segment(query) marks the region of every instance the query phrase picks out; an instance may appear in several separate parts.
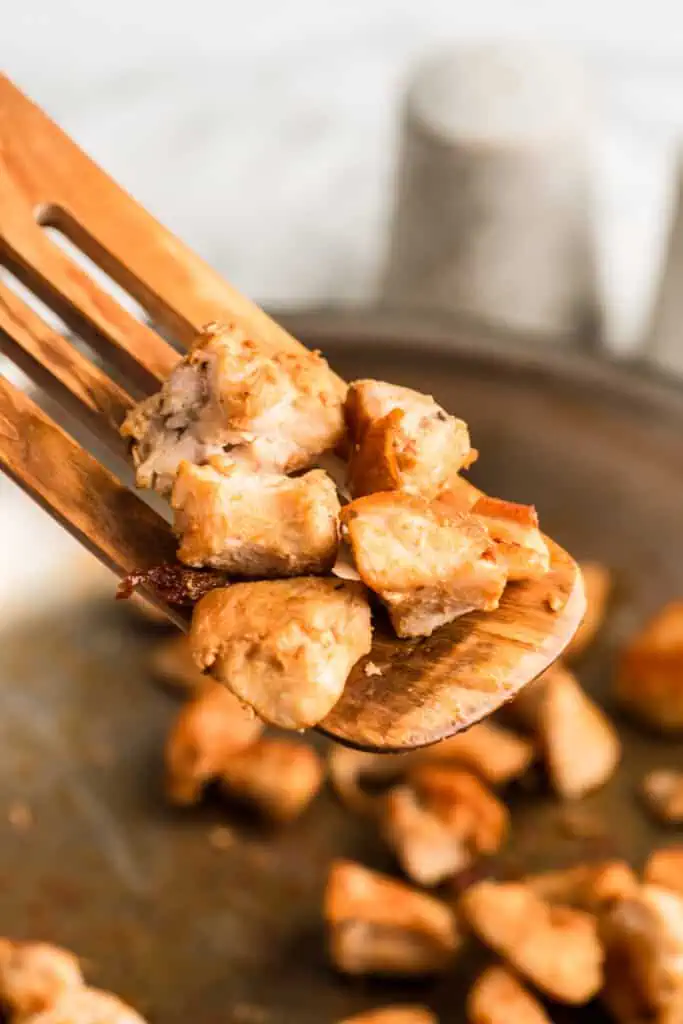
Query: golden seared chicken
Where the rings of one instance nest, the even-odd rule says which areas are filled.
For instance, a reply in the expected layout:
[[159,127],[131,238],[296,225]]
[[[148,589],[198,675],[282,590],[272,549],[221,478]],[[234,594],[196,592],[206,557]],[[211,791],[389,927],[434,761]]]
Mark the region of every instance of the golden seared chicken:
[[480,517],[495,545],[498,558],[506,567],[509,580],[537,579],[546,575],[550,567],[550,557],[547,545],[540,531],[537,514],[534,507],[482,495],[471,508],[472,514]]
[[149,487],[168,495],[182,460],[201,465],[213,456],[234,460],[257,471],[288,472],[308,467],[318,454],[335,447],[344,436],[344,389],[321,356],[312,352],[266,352],[238,326],[208,325],[157,393],[139,403],[124,420],[122,435],[131,439],[138,486]]
[[175,511],[175,530],[180,539],[178,558],[190,566],[222,569],[233,575],[247,577],[278,577],[328,572],[332,567],[337,557],[340,506],[333,480],[323,470],[313,470],[293,479],[284,475],[247,473],[236,465],[220,473],[210,465],[198,466],[183,461],[173,487],[171,503]]
[[481,974],[470,991],[467,1001],[467,1021],[471,1024],[553,1024],[540,1003],[521,983],[512,970],[500,965],[492,965]]
[[663,607],[628,644],[622,655],[615,680],[615,693],[618,700],[635,716],[656,730],[667,733],[683,731],[683,600],[676,600]]
[[221,784],[228,795],[233,796],[256,808],[265,816],[276,822],[283,823],[291,821],[300,815],[312,801],[321,787],[325,775],[322,759],[311,747],[287,738],[265,737],[253,745],[234,754],[225,761],[221,773]]
[[147,1024],[137,1012],[110,993],[88,987],[83,987],[66,992],[53,1004],[40,1013],[22,1019],[22,1024]]
[[349,483],[352,496],[357,497],[381,491],[400,490],[430,498],[435,497],[462,468],[468,466],[476,458],[465,422],[447,414],[431,397],[407,388],[373,380],[358,380],[350,386],[346,403],[346,416],[352,444],[349,466]]
[[396,633],[401,637],[428,636],[438,627],[465,613],[475,610],[494,610],[498,605],[507,580],[505,567],[497,558],[494,546],[485,527],[475,518],[445,511],[441,506],[431,505],[423,499],[398,492],[371,495],[357,500],[342,508],[342,530],[351,547],[356,566],[363,582],[378,595],[387,607]]
[[0,939],[0,1005],[10,1012],[13,1020],[22,1020],[49,1008],[64,994],[83,987],[84,983],[78,959],[68,950],[42,942],[16,942],[6,939]]
[[298,729],[315,725],[329,712],[341,694],[350,671],[358,659],[370,651],[372,636],[370,610],[361,585],[332,578],[301,577],[296,579],[241,583],[215,590],[203,597],[195,607],[190,633],[193,655],[200,668],[207,669],[243,701],[252,706],[263,719],[285,728]]

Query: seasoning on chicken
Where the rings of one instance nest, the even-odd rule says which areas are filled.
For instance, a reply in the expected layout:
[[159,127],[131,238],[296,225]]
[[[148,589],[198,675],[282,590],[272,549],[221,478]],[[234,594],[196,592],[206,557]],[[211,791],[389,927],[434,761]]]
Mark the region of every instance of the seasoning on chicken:
[[354,1015],[339,1024],[438,1024],[437,1019],[433,1013],[422,1006],[412,1005],[392,1005]]
[[498,559],[506,568],[509,580],[532,580],[541,578],[547,574],[550,568],[550,556],[548,547],[539,529],[538,517],[534,507],[482,495],[471,508],[471,514],[481,518],[495,544]]
[[196,696],[205,691],[220,686],[212,678],[197,667],[192,656],[188,637],[182,633],[178,633],[153,646],[148,661],[149,670],[154,678],[166,688],[172,692],[187,696]]
[[202,466],[214,455],[265,472],[290,472],[308,467],[318,454],[335,447],[344,435],[344,388],[320,355],[312,352],[267,351],[238,326],[210,324],[200,333],[188,354],[178,364],[157,393],[139,403],[128,415],[121,429],[122,435],[131,439],[138,486],[151,488],[168,495],[182,460]]
[[683,823],[683,771],[664,769],[650,771],[645,777],[642,784],[642,795],[649,809],[655,817],[665,824],[679,825]]
[[263,723],[229,691],[215,682],[212,687],[201,693],[182,707],[167,739],[165,752],[166,774],[166,787],[169,798],[176,804],[191,804],[199,800],[204,786],[220,775],[228,757],[257,741],[263,729]]
[[521,983],[512,971],[503,966],[494,965],[487,968],[478,978],[471,989],[467,999],[466,1012],[468,1024],[553,1024],[539,1002]]
[[467,425],[461,420],[447,414],[431,397],[409,389],[374,380],[359,380],[350,385],[346,402],[346,413],[352,444],[349,466],[349,484],[352,495],[357,497],[383,491],[400,490],[430,499],[436,496],[460,470],[473,462],[477,455],[471,447]]
[[437,628],[470,611],[496,609],[506,583],[506,569],[497,561],[492,542],[485,528],[474,517],[451,515],[417,497],[395,492],[371,495],[357,500],[342,508],[342,529],[348,538],[359,573],[364,583],[378,595],[387,607],[396,633],[402,637],[428,636]]
[[491,785],[502,785],[524,774],[531,764],[535,756],[534,743],[489,720],[478,723],[467,730],[432,746],[424,753],[428,760],[459,764],[472,770]]
[[644,867],[643,876],[645,881],[661,888],[670,890],[683,897],[683,845],[654,850],[650,855]]
[[23,1019],[21,1024],[146,1024],[145,1020],[134,1010],[110,993],[87,987],[65,992],[53,1005],[41,1012]]
[[0,1005],[9,1011],[13,1020],[22,1020],[49,1008],[64,994],[83,987],[84,981],[77,957],[63,948],[40,942],[16,942],[6,939],[0,939]]
[[549,871],[525,877],[524,884],[538,897],[550,903],[557,903],[596,913],[614,900],[626,898],[638,890],[639,882],[631,867],[623,861],[609,861],[605,862],[579,864],[569,868]]
[[523,690],[510,706],[509,714],[536,734],[545,760],[552,786],[558,795],[568,799],[577,798],[604,784],[613,774],[621,755],[621,744],[616,730],[605,714],[586,694],[572,673],[564,666],[556,664]]
[[252,706],[264,720],[286,728],[297,729],[315,725],[329,712],[340,696],[353,665],[370,650],[372,637],[370,610],[360,585],[331,578],[302,577],[297,579],[241,583],[207,594],[195,607],[190,634],[190,642],[195,660],[200,668],[208,669],[240,699]]
[[683,601],[674,601],[665,606],[632,640],[621,657],[615,684],[616,695],[623,706],[648,725],[662,732],[683,731]]
[[643,885],[637,895],[614,903],[600,916],[600,936],[606,951],[603,999],[618,1024],[639,1024],[646,1021],[655,1024],[676,1024],[683,1019],[683,897],[653,885]]
[[565,659],[571,659],[580,655],[589,645],[596,635],[603,622],[612,585],[612,577],[609,569],[598,562],[585,562],[580,564],[586,601],[586,610],[581,624],[565,649],[564,654]]
[[221,785],[228,794],[256,807],[266,817],[281,823],[291,821],[300,815],[311,802],[321,787],[324,776],[324,768],[321,758],[312,748],[286,738],[275,738],[265,737],[254,744],[230,755],[225,762],[220,773]]
[[479,856],[492,854],[499,849],[507,833],[509,817],[506,809],[476,777],[467,772],[424,763],[409,771],[409,784],[396,787],[386,796],[382,822],[384,835],[407,875],[421,885],[430,886],[437,884],[470,866]]
[[187,565],[225,570],[235,577],[276,577],[323,573],[332,569],[337,556],[340,506],[334,482],[320,469],[292,478],[283,475],[249,473],[235,465],[220,473],[211,465],[198,466],[183,461],[173,487],[171,503],[175,511],[174,529],[180,540],[178,558]]
[[519,883],[499,884],[485,881],[474,885],[466,890],[459,903],[472,928],[483,941],[508,961],[516,970],[553,999],[570,1004],[583,1004],[597,994],[602,984],[602,949],[598,939],[596,918],[591,914],[565,906],[552,905],[538,898],[529,887]]
[[325,908],[330,956],[337,969],[352,975],[382,975],[415,976],[439,973],[449,968],[460,945],[461,941],[454,912],[443,903],[404,884],[348,861],[337,861],[331,866],[325,897]]

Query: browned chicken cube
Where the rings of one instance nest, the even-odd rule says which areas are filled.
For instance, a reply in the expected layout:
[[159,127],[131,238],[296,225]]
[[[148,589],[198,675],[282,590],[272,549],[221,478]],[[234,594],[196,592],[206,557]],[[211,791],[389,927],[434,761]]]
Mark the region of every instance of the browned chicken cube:
[[469,993],[467,1001],[466,1012],[469,1024],[553,1024],[540,1003],[521,983],[514,973],[503,966],[494,965],[486,969],[477,979]]
[[638,890],[639,884],[637,877],[629,865],[622,861],[608,861],[606,862],[579,864],[570,868],[550,871],[526,877],[523,882],[540,898],[548,902],[570,906],[596,913],[613,900],[625,898]]
[[424,1007],[415,1005],[392,1005],[354,1015],[339,1024],[438,1024],[436,1016]]
[[683,845],[654,850],[650,855],[645,865],[643,875],[645,881],[653,885],[676,892],[679,896],[683,897]]
[[683,771],[664,769],[650,771],[644,779],[642,785],[642,794],[649,809],[655,817],[665,824],[679,825],[683,823]]
[[325,908],[330,956],[337,969],[352,975],[430,975],[448,969],[461,943],[455,915],[445,904],[408,886],[349,861],[336,861],[330,870],[325,897]]
[[213,456],[266,472],[289,472],[309,467],[317,455],[335,447],[344,435],[344,387],[319,355],[312,352],[268,351],[236,325],[208,325],[156,394],[140,402],[128,415],[120,432],[131,440],[138,486],[151,487],[168,495],[182,460],[201,466]]
[[170,691],[187,696],[196,696],[205,691],[220,686],[212,678],[197,667],[193,658],[188,637],[182,633],[177,633],[154,646],[149,657],[148,666],[151,673],[157,681]]
[[471,509],[472,514],[481,518],[495,544],[498,560],[505,566],[509,580],[539,579],[547,574],[550,568],[550,556],[548,547],[539,529],[538,517],[534,507],[506,501],[482,495]]
[[0,943],[0,1004],[10,1012],[13,1020],[24,1020],[34,1014],[38,1014],[52,1006],[64,994],[85,986],[78,959],[67,950],[50,944],[38,942],[16,942],[1,938]]
[[538,898],[528,886],[516,883],[503,884],[481,882],[467,889],[461,899],[461,907],[471,927],[483,941],[508,961],[516,970],[553,999],[570,1004],[583,1004],[595,996],[602,986],[602,949],[598,939],[596,918],[591,914],[565,906],[550,904]]
[[366,816],[374,815],[383,796],[362,784],[366,781],[374,784],[375,790],[378,783],[394,782],[402,776],[410,765],[421,755],[422,751],[411,751],[399,754],[381,754],[353,749],[334,743],[330,749],[328,765],[331,785],[344,806],[352,812]]
[[320,757],[312,748],[288,739],[265,737],[247,748],[230,755],[223,766],[220,775],[221,783],[226,792],[257,808],[262,814],[276,822],[288,822],[299,816],[311,802],[321,787],[324,776],[324,768]]
[[298,729],[315,725],[329,712],[340,696],[353,665],[370,650],[372,637],[370,609],[360,584],[330,578],[301,577],[296,579],[241,583],[213,591],[201,599],[195,607],[190,634],[193,655],[200,669],[208,669],[241,700],[252,706],[264,720],[285,728]]
[[232,693],[215,682],[213,687],[202,692],[181,709],[167,739],[165,752],[166,770],[166,787],[169,798],[177,804],[191,804],[199,799],[205,785],[220,775],[228,757],[255,742],[263,731],[263,724],[250,709],[244,707]]
[[646,724],[662,732],[683,731],[683,601],[674,601],[664,607],[628,645],[621,658],[617,673],[615,685],[616,696],[625,707]]
[[618,1024],[676,1024],[683,1019],[683,897],[652,885],[644,885],[638,894],[615,903],[600,916],[600,936],[606,952],[603,999]]
[[596,635],[603,622],[612,584],[612,577],[609,569],[600,563],[594,562],[581,562],[580,567],[583,579],[586,602],[586,610],[581,624],[565,649],[564,654],[565,659],[571,659],[580,655],[589,645]]
[[66,992],[51,1006],[38,1014],[22,1019],[21,1024],[146,1024],[144,1018],[112,994],[88,987]]
[[467,426],[463,421],[448,415],[431,397],[406,388],[374,380],[359,380],[350,385],[346,403],[346,413],[352,445],[349,467],[349,485],[353,496],[358,497],[382,491],[400,490],[430,499],[443,490],[460,469],[469,465],[476,456],[471,447]]
[[427,636],[439,627],[472,610],[493,610],[498,606],[506,581],[506,570],[497,560],[492,542],[485,528],[474,517],[452,515],[420,498],[394,492],[373,495],[357,500],[342,508],[342,528],[350,544],[355,562],[363,582],[379,596],[387,608],[396,633],[402,637]]
[[494,797],[476,777],[467,772],[424,763],[409,771],[410,784],[397,787],[386,796],[382,820],[384,836],[394,851],[403,869],[411,879],[425,886],[435,885],[469,866],[480,856],[494,854],[501,845],[508,831],[508,814],[504,805]]
[[429,759],[462,765],[475,772],[491,785],[502,785],[524,774],[536,756],[533,743],[498,724],[490,721],[483,721],[465,731],[430,747],[424,754]]
[[323,470],[313,470],[294,479],[283,475],[248,473],[236,466],[219,473],[212,465],[197,466],[184,461],[180,466],[170,502],[175,511],[174,528],[180,540],[178,558],[188,566],[221,569],[235,576],[250,577],[294,576],[329,572],[337,557],[340,507],[335,484]]

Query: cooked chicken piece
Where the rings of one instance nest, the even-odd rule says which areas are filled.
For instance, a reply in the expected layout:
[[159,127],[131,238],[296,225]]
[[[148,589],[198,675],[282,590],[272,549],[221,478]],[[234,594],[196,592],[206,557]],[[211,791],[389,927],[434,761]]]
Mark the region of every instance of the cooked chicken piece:
[[342,529],[349,541],[357,568],[364,583],[378,595],[387,607],[396,633],[401,637],[428,636],[437,628],[472,610],[493,610],[498,606],[506,581],[505,568],[497,562],[492,543],[485,528],[473,517],[448,514],[420,498],[395,492],[374,495],[356,500],[342,509]]
[[429,759],[464,765],[476,773],[491,785],[501,785],[524,774],[534,759],[535,753],[532,742],[491,721],[484,721],[463,732],[430,747],[424,754]]
[[455,915],[449,907],[434,898],[350,861],[337,861],[331,867],[326,890],[325,907],[330,955],[336,967],[343,972],[354,975],[371,974],[408,976],[433,974],[446,970],[450,965],[461,943]]
[[189,566],[222,569],[235,576],[252,577],[271,577],[326,573],[333,567],[337,556],[340,506],[334,482],[322,470],[313,470],[299,477],[291,478],[283,475],[250,473],[236,466],[220,473],[211,465],[198,466],[182,462],[172,491],[171,504],[175,511],[174,529],[180,540],[178,558]]
[[69,951],[53,945],[37,942],[16,942],[1,938],[0,943],[0,1004],[10,1012],[13,1021],[21,1021],[50,1007],[64,994],[85,986],[78,959]]
[[615,692],[622,705],[648,725],[662,732],[683,731],[683,601],[676,601],[667,605],[636,635],[623,653],[616,677]]
[[199,669],[193,659],[188,637],[182,633],[178,633],[157,644],[151,651],[148,663],[150,672],[158,682],[171,691],[186,696],[196,696],[206,691],[217,687],[223,689],[214,679]]
[[166,495],[170,491],[181,461],[202,465],[214,455],[265,472],[289,472],[308,467],[317,455],[338,445],[344,433],[344,389],[320,355],[312,352],[267,352],[238,326],[207,325],[157,393],[139,403],[128,415],[120,432],[131,439],[138,486],[151,487]]
[[651,853],[644,868],[643,876],[645,881],[661,888],[673,891],[683,898],[683,845],[655,850]]
[[436,765],[422,764],[409,771],[410,784],[394,788],[385,799],[382,825],[385,838],[394,851],[403,869],[411,879],[424,886],[435,885],[471,865],[479,856],[495,853],[500,847],[508,830],[508,814],[506,808],[470,773]]
[[350,385],[346,403],[346,415],[352,442],[352,448],[349,465],[349,483],[352,495],[357,497],[383,491],[400,490],[430,499],[443,490],[460,469],[468,466],[477,456],[471,447],[467,425],[462,421],[448,415],[432,398],[410,389],[372,380],[359,380]]
[[424,1007],[413,1005],[394,1005],[357,1014],[344,1020],[339,1024],[438,1024],[437,1017]]
[[53,1005],[41,1012],[24,1019],[21,1024],[146,1024],[144,1018],[112,994],[92,988],[82,988],[65,992]]
[[242,583],[208,593],[195,607],[190,634],[193,655],[200,668],[207,669],[267,721],[285,728],[299,729],[316,724],[329,712],[340,696],[353,665],[370,650],[372,637],[370,609],[359,584],[331,578],[302,577],[297,579]]
[[469,992],[466,1008],[468,1024],[553,1024],[544,1009],[534,996],[522,985],[514,973],[503,966],[495,966],[487,967],[479,977]]
[[434,501],[450,513],[465,514],[471,511],[473,507],[483,496],[482,492],[461,475],[450,478],[445,489],[439,492]]
[[638,894],[614,904],[600,916],[600,936],[606,951],[604,1001],[619,1024],[679,1024],[683,1019],[683,898],[672,892],[650,885],[644,885]]
[[256,807],[261,813],[277,822],[288,822],[299,816],[311,802],[321,787],[324,776],[324,768],[322,760],[312,748],[288,739],[265,737],[247,748],[231,754],[223,766],[220,776],[222,786],[229,795],[235,796]]
[[509,580],[539,579],[547,574],[550,568],[550,556],[548,547],[539,529],[538,517],[534,507],[482,495],[470,509],[472,514],[481,518],[495,545],[499,561],[505,565]]
[[566,660],[579,656],[593,640],[603,622],[612,585],[612,577],[609,569],[600,563],[592,562],[582,562],[580,566],[583,579],[586,602],[586,610],[581,624],[563,653]]
[[167,739],[165,752],[166,770],[166,788],[169,798],[176,804],[192,804],[200,798],[204,786],[220,775],[229,757],[255,742],[263,730],[263,723],[229,691],[222,686],[215,684],[182,707]]
[[661,769],[649,772],[645,777],[642,784],[642,793],[649,809],[662,823],[675,825],[683,824],[683,771]]
[[621,757],[621,746],[617,732],[605,714],[584,692],[574,675],[565,667],[557,663],[535,681],[527,686],[511,704],[508,714],[521,724],[535,733],[541,746],[552,786],[559,796],[570,799],[577,798],[602,785],[611,777]]
[[412,763],[421,756],[422,751],[412,751],[401,754],[377,754],[333,744],[330,750],[328,764],[331,785],[344,806],[352,812],[368,816],[377,812],[383,795],[366,790],[363,786],[363,780],[376,784],[393,782],[401,777]]
[[549,996],[561,1002],[583,1005],[598,992],[602,984],[602,950],[598,940],[596,919],[593,915],[564,906],[552,905],[538,898],[529,887],[522,884],[499,884],[491,882],[480,882],[467,889],[461,899],[461,906],[470,925],[483,941],[511,963],[513,967]]
[[609,861],[591,864],[580,864],[570,868],[550,871],[526,877],[523,882],[538,897],[550,903],[557,903],[597,913],[607,904],[616,899],[626,898],[638,890],[639,884],[637,877],[629,865],[622,861]]

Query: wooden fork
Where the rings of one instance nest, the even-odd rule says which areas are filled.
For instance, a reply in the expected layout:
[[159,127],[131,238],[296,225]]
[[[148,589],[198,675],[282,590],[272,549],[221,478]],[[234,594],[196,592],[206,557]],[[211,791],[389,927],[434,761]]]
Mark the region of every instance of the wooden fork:
[[[179,360],[177,353],[156,332],[134,318],[50,239],[44,227],[56,227],[147,309],[152,319],[185,344],[209,321],[238,321],[266,347],[297,349],[300,344],[167,231],[88,158],[63,132],[5,78],[0,76],[0,261],[138,389],[151,392]],[[421,746],[447,737],[489,714],[545,669],[563,651],[583,616],[585,604],[580,573],[572,557],[551,541],[552,570],[542,582],[509,585],[497,612],[465,616],[426,639],[402,642],[378,629],[371,655],[356,666],[339,701],[320,727],[344,743],[366,749],[392,751]],[[175,560],[175,542],[168,524],[37,407],[32,400],[0,376],[0,463],[11,477],[118,575]],[[118,428],[133,399],[0,281],[0,348],[52,397],[81,419],[115,451],[122,451]],[[188,619],[175,608],[164,611],[185,629]]]

